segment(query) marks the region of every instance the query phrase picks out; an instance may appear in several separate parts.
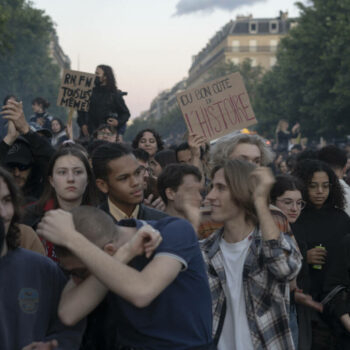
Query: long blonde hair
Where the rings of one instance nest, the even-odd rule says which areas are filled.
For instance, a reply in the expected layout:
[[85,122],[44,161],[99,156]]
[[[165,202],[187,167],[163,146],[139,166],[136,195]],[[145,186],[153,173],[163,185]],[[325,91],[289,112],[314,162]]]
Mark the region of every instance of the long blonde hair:
[[234,159],[223,162],[221,165],[217,165],[213,170],[212,173],[212,179],[218,170],[223,169],[226,182],[230,192],[232,201],[240,208],[245,211],[245,217],[246,221],[252,221],[255,226],[258,222],[257,215],[252,197],[253,184],[251,180],[250,174],[256,167],[252,164],[248,162],[237,159]]

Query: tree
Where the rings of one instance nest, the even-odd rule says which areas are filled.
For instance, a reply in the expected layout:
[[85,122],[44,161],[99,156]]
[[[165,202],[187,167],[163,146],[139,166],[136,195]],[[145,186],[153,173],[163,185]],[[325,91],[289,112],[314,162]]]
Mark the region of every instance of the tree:
[[264,73],[263,67],[259,66],[252,66],[252,60],[248,58],[238,65],[234,64],[232,61],[222,62],[216,65],[208,71],[208,77],[205,81],[209,81],[235,72],[239,72],[242,76],[248,94],[251,100],[255,99],[256,88],[262,77]]
[[300,121],[302,128],[302,133],[307,136],[320,136],[333,137],[350,133],[350,120],[348,116],[350,112],[350,48],[347,43],[350,33],[350,0],[340,0],[335,2],[330,0],[313,0],[310,7],[298,3],[301,13],[296,27],[291,30],[288,36],[281,40],[277,55],[277,63],[273,70],[262,79],[262,83],[258,86],[255,106],[256,114],[265,119],[258,128],[264,130],[274,121],[275,125],[279,119],[284,118],[292,122]]
[[[158,120],[151,118],[146,119],[136,118],[131,126],[129,126],[126,132],[125,137],[126,140],[131,141],[136,134],[142,129],[151,127],[157,130],[164,139],[168,139],[170,143],[183,142],[183,136],[187,129],[180,108],[176,106],[160,119]],[[243,79],[249,96],[254,98],[256,86],[263,74],[263,70],[262,66],[252,67],[251,60],[247,59],[238,66],[231,62],[223,62],[213,67],[208,73],[206,81],[210,81],[237,71],[241,73]]]
[[0,2],[0,54],[4,53],[6,49],[10,49],[11,48],[10,41],[10,36],[8,31],[6,28],[6,23],[7,23],[9,19],[9,15],[7,6],[6,6]]
[[49,55],[49,46],[51,37],[54,32],[53,24],[50,17],[44,14],[44,11],[32,7],[31,3],[24,0],[0,0],[0,7],[6,11],[6,20],[3,24],[3,28],[0,33],[11,33],[11,47],[7,47],[0,56],[0,95],[3,99],[7,94],[11,93],[19,96],[23,102],[26,115],[32,114],[31,109],[31,102],[33,98],[41,96],[47,99],[53,106],[53,110],[59,113],[64,113],[64,110],[55,108],[59,84],[59,69],[57,65],[53,63]]
[[175,143],[181,140],[186,131],[186,126],[179,107],[176,106],[160,119],[150,118],[145,119],[143,118],[134,118],[132,125],[128,126],[128,127],[124,136],[124,140],[131,142],[134,138],[138,132],[146,128],[152,128],[156,130],[161,136],[165,140],[169,140],[169,143]]

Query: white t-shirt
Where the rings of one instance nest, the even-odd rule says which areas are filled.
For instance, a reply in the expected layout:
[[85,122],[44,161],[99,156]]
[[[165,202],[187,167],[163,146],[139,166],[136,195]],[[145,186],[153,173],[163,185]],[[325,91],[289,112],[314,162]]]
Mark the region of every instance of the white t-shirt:
[[236,243],[228,243],[222,238],[220,242],[220,248],[222,252],[224,260],[223,260],[226,277],[226,286],[224,286],[224,291],[226,298],[226,313],[222,331],[219,339],[218,350],[254,350],[249,329],[246,311],[246,305],[244,296],[243,281],[243,272],[244,264],[249,247],[251,243],[251,233],[248,237],[241,241]]
[[344,211],[350,216],[350,187],[343,179],[339,179],[339,181],[344,191],[345,203]]

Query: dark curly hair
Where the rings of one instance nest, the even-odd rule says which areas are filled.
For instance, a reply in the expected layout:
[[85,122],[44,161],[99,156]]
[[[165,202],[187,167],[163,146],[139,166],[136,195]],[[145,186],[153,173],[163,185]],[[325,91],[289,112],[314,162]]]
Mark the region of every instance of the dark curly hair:
[[0,178],[4,181],[7,186],[11,196],[11,199],[14,210],[14,214],[11,221],[6,237],[6,241],[8,249],[11,250],[16,249],[19,245],[19,239],[20,231],[18,225],[20,221],[21,215],[21,205],[22,199],[20,190],[17,185],[12,175],[8,171],[1,167],[0,168]]
[[161,136],[153,129],[149,128],[141,130],[141,131],[137,134],[132,143],[132,147],[135,149],[140,147],[138,147],[139,142],[143,136],[144,132],[148,132],[152,133],[156,140],[157,146],[157,151],[159,151],[163,150],[164,146],[164,142],[162,141]]
[[32,105],[35,104],[41,105],[44,111],[50,106],[50,103],[45,99],[41,97],[38,97],[32,100]]
[[270,198],[272,203],[275,203],[277,198],[278,197],[282,196],[286,191],[294,191],[296,190],[301,192],[299,193],[303,193],[304,187],[302,182],[299,178],[289,175],[279,175],[275,177],[275,182],[270,192]]
[[328,176],[330,185],[328,197],[324,205],[330,207],[336,207],[340,209],[344,209],[345,203],[345,199],[343,190],[341,186],[337,177],[332,169],[325,163],[321,161],[313,159],[304,159],[297,163],[296,167],[293,172],[292,176],[293,175],[302,180],[304,184],[303,195],[304,200],[306,201],[308,206],[312,206],[309,197],[308,186],[311,181],[313,176],[315,172],[325,172]]
[[116,92],[117,90],[117,85],[115,77],[113,70],[110,66],[102,64],[100,65],[99,65],[96,67],[102,69],[103,72],[107,79],[107,83],[106,85],[107,89],[111,91],[112,92]]

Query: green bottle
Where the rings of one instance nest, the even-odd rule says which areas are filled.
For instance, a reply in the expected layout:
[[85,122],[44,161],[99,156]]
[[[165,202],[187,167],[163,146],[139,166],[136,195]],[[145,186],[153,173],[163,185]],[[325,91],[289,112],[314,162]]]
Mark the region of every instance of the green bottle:
[[[312,266],[314,270],[315,269],[320,270],[322,269],[322,265],[318,264],[316,264]],[[321,244],[318,245],[314,247],[316,248],[320,248],[324,250],[325,250],[325,247],[321,246],[323,245]]]

